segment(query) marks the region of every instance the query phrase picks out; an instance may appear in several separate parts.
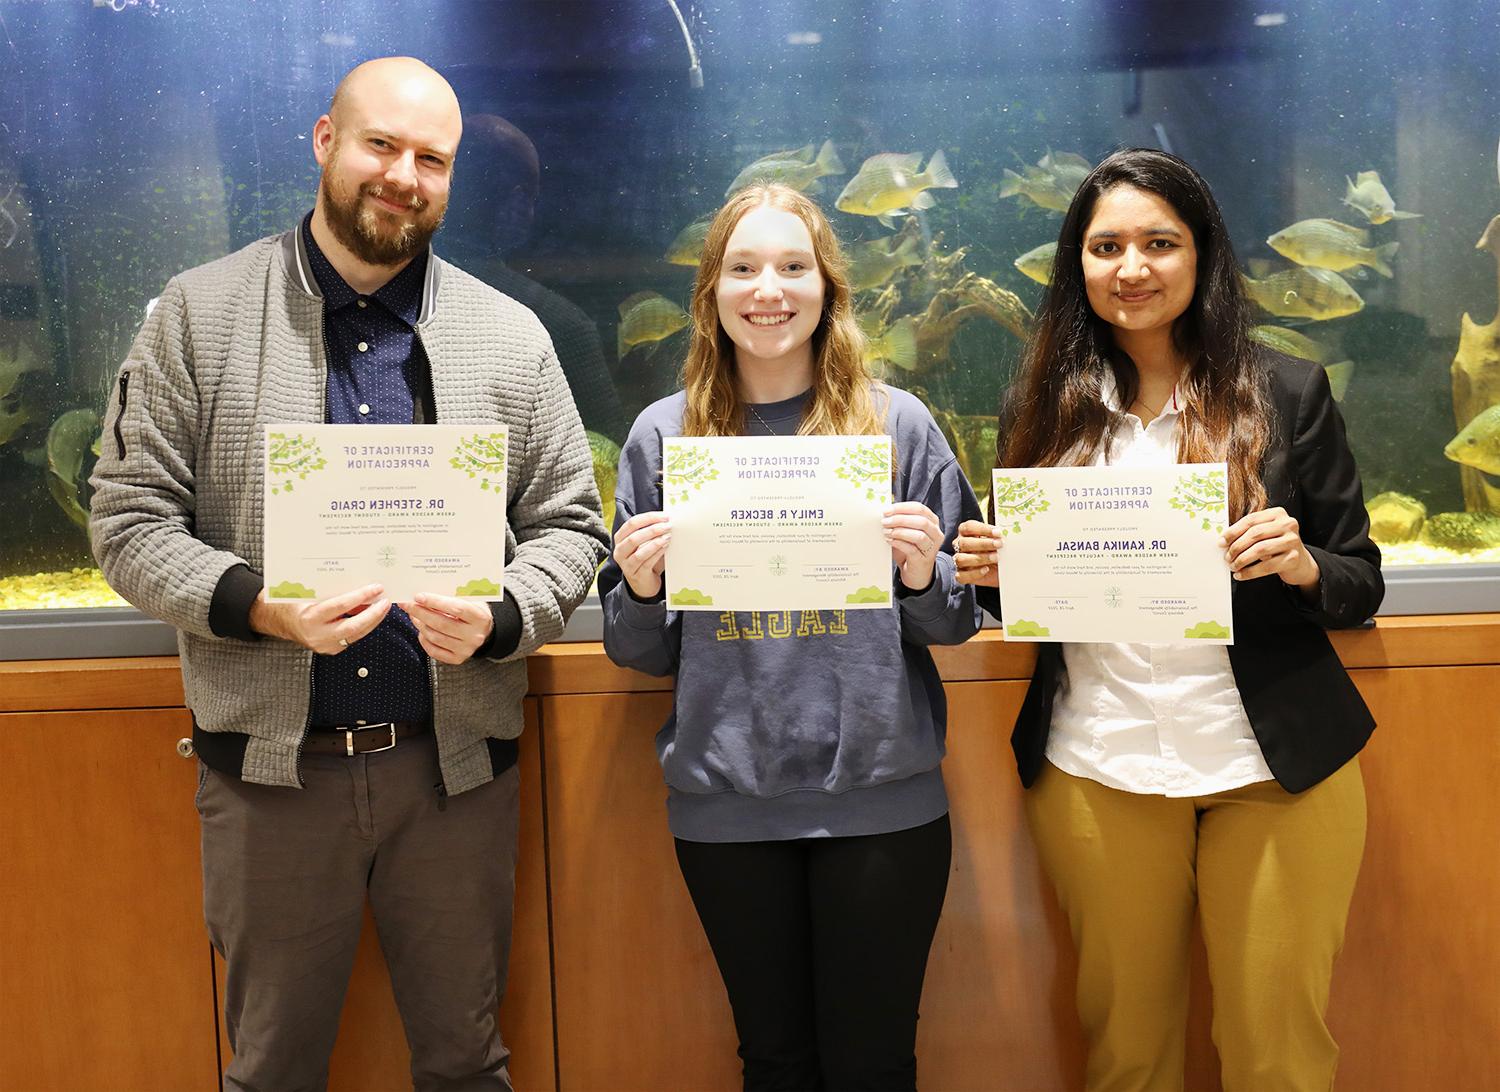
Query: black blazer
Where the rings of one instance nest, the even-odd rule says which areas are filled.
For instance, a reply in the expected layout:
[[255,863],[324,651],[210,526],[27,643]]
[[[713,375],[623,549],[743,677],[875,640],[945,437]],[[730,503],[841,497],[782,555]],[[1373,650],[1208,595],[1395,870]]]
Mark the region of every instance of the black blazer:
[[[1328,777],[1362,749],[1376,723],[1333,649],[1325,629],[1359,625],[1373,615],[1384,594],[1378,547],[1371,540],[1360,480],[1325,373],[1320,366],[1266,350],[1262,358],[1268,373],[1274,426],[1262,472],[1269,507],[1281,506],[1298,521],[1300,533],[1322,573],[1318,603],[1305,604],[1298,592],[1273,576],[1232,584],[1235,643],[1227,650],[1240,698],[1271,772],[1287,791],[1298,793]],[[1036,668],[1011,738],[1023,786],[1031,787],[1042,769],[1056,690],[1065,668],[1060,644],[1040,644]],[[995,589],[980,589],[980,604],[999,618],[1000,599]]]

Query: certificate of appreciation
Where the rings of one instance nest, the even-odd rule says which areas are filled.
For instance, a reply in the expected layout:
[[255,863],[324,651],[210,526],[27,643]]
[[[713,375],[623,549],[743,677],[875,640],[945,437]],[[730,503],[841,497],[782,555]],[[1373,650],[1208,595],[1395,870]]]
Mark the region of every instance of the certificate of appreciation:
[[803,436],[799,437],[757,437],[667,438],[664,443],[663,494],[673,531],[664,569],[668,606],[676,610],[745,611],[889,608],[892,600],[893,572],[891,550],[882,533],[883,510],[891,503],[891,443],[888,437]]
[[1009,640],[1041,642],[1119,642],[1169,644],[1232,644],[1231,578],[1219,537],[1227,527],[1227,468],[1220,463],[1137,467],[1122,466],[997,469],[993,473],[995,524],[1004,536],[998,566],[1005,631]]
[[300,424],[268,425],[265,449],[264,541],[266,594],[272,602],[320,599],[379,582],[388,598],[405,601],[420,592],[480,600],[501,600],[506,532],[507,488],[507,432],[503,425],[340,425]]

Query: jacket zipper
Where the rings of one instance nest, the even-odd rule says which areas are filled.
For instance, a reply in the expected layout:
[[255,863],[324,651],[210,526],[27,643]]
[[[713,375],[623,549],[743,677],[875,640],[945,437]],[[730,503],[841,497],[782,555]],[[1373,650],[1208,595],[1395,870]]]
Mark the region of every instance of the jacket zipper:
[[[302,775],[301,756],[307,735],[310,730],[312,713],[315,706],[315,653],[310,656],[308,665],[309,677],[309,703],[303,729],[297,743],[295,758],[295,767],[299,783],[305,788],[305,780]],[[324,380],[320,392],[320,420],[327,416],[326,399],[327,369],[326,364],[326,312],[320,299],[320,341],[325,355]]]
[[126,372],[121,374],[119,385],[118,413],[114,426],[114,434],[117,444],[118,458],[123,460],[126,454],[123,434],[122,423],[127,404],[127,396],[130,374]]
[[[426,660],[433,711],[433,725],[434,741],[438,748],[439,768],[439,780],[434,787],[437,797],[438,812],[445,812],[448,795],[441,771],[442,751],[441,738],[437,731],[437,671],[435,661],[429,656]],[[431,358],[426,349],[420,330],[414,326],[413,332],[416,343],[421,347],[423,357],[426,363],[425,389],[416,396],[418,402],[425,398],[427,402],[426,410],[431,420],[424,423],[436,423],[438,416]]]

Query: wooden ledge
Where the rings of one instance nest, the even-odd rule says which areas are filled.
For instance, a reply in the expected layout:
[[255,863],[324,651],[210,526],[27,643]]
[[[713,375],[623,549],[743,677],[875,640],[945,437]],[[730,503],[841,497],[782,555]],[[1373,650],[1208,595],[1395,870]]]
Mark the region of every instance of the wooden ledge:
[[[0,712],[182,707],[183,691],[176,656],[0,662]],[[1379,618],[1370,629],[1337,631],[1330,634],[1341,659],[1351,669],[1500,664],[1500,613]],[[550,645],[528,659],[530,693],[538,695],[663,691],[671,689],[671,679],[650,677],[611,664],[597,641]],[[934,654],[945,681],[1028,679],[1035,659],[1035,649],[1025,644],[1007,644],[1000,631],[991,629],[960,646],[935,648]]]

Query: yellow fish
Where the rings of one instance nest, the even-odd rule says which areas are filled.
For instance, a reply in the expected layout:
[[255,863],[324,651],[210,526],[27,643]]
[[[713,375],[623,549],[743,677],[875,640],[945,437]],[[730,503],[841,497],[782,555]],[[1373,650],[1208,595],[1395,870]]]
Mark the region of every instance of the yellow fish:
[[608,437],[593,431],[586,431],[591,454],[593,469],[600,495],[606,527],[612,528],[620,446]]
[[914,316],[906,316],[883,328],[875,321],[860,321],[866,333],[866,349],[864,355],[865,363],[876,366],[883,362],[888,362],[905,371],[914,371],[917,363],[917,347]]
[[1451,460],[1490,474],[1500,474],[1500,403],[1491,406],[1472,419],[1443,449],[1444,455]]
[[631,296],[619,305],[620,320],[617,337],[617,359],[622,359],[634,346],[660,341],[689,325],[690,317],[681,307],[657,293],[645,291]]
[[1054,153],[1050,151],[1034,166],[1026,166],[1020,174],[1008,168],[1004,170],[999,191],[1000,198],[1016,196],[1025,198],[1037,207],[1064,213],[1082,181],[1092,168],[1086,159],[1073,153]]
[[712,216],[695,221],[679,232],[668,248],[664,256],[665,260],[672,264],[695,267],[700,263],[701,253]]
[[1250,339],[1282,353],[1322,365],[1327,375],[1334,400],[1341,402],[1345,396],[1355,368],[1354,362],[1350,360],[1330,362],[1331,353],[1324,345],[1296,331],[1272,325],[1262,325],[1251,328]]
[[1300,267],[1275,273],[1262,279],[1245,278],[1248,295],[1267,312],[1280,317],[1298,317],[1316,320],[1327,320],[1355,313],[1363,309],[1364,301],[1340,275],[1327,269]]
[[1332,397],[1337,402],[1342,402],[1347,392],[1356,364],[1351,360],[1345,360],[1337,363],[1322,365],[1329,381]]
[[857,292],[877,288],[891,280],[901,269],[922,263],[921,242],[916,235],[901,235],[854,244],[849,249],[849,277],[852,289]]
[[1296,331],[1273,325],[1258,325],[1251,329],[1250,336],[1252,340],[1282,353],[1315,363],[1326,364],[1331,355],[1324,345]]
[[1015,259],[1013,264],[1017,270],[1030,279],[1042,285],[1049,285],[1057,248],[1056,241],[1038,246]]
[[959,184],[949,168],[944,153],[939,149],[933,153],[924,170],[918,171],[922,159],[919,154],[881,153],[867,159],[836,200],[836,209],[853,214],[876,217],[889,228],[895,226],[892,217],[914,209],[928,209],[936,203],[929,190],[936,188],[957,188]]
[[1358,172],[1356,180],[1346,179],[1346,193],[1343,199],[1344,204],[1359,211],[1372,224],[1382,224],[1392,220],[1419,218],[1421,214],[1398,211],[1394,209],[1394,200],[1375,170]]
[[831,140],[827,140],[815,154],[813,145],[809,144],[801,149],[777,152],[756,160],[740,172],[726,189],[726,197],[755,182],[779,183],[800,191],[804,190],[822,177],[844,173],[845,169]]
[[1340,272],[1363,266],[1369,267],[1387,278],[1394,276],[1387,262],[1398,251],[1399,243],[1395,242],[1371,248],[1369,231],[1331,219],[1315,218],[1297,222],[1269,237],[1266,242],[1278,253],[1303,266],[1311,266]]

